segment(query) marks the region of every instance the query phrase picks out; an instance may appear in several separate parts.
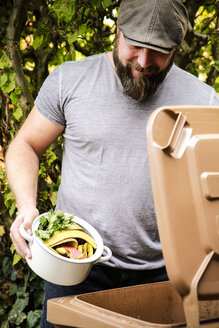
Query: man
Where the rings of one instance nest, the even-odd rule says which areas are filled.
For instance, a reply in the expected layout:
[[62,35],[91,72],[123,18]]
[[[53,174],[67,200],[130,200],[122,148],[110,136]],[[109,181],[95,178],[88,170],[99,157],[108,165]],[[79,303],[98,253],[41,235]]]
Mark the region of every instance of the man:
[[42,327],[53,327],[46,320],[46,300],[49,298],[130,285],[166,280],[167,278],[157,229],[152,197],[147,156],[145,129],[148,117],[157,107],[172,105],[219,105],[219,98],[214,89],[173,65],[175,50],[182,42],[186,32],[188,23],[187,12],[180,0],[123,0],[119,10],[117,39],[113,53],[109,53],[92,56],[77,62],[66,62],[54,70],[44,83],[35,102],[35,106],[7,151],[7,165],[8,179],[17,200],[18,214],[11,228],[11,237],[18,252],[24,257],[31,257],[30,251],[19,233],[19,227],[22,221],[27,231],[31,234],[31,225],[38,212],[36,207],[38,171],[39,159],[46,149],[59,135],[63,133],[64,143],[62,165],[62,176],[56,208],[76,215],[86,220],[96,228],[102,237],[105,245],[109,246],[113,253],[112,259],[104,264],[98,264],[94,266],[88,278],[82,283],[76,286],[64,287],[47,283]]

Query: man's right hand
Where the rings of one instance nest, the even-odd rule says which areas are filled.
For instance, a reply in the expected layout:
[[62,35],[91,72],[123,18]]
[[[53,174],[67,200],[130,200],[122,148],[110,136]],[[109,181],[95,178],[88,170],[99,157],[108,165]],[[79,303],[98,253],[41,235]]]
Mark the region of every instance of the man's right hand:
[[17,216],[10,229],[10,236],[13,242],[14,246],[16,250],[25,260],[26,256],[27,258],[31,258],[32,256],[31,252],[25,240],[21,235],[19,231],[19,227],[23,222],[25,230],[31,235],[32,233],[32,224],[34,220],[39,214],[39,212],[37,208],[33,206],[27,206],[20,209],[19,210]]

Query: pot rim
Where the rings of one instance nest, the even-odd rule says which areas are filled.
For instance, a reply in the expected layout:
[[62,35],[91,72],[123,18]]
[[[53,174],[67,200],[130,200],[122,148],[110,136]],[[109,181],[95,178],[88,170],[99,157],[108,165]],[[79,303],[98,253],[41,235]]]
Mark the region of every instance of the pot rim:
[[[32,227],[32,229],[34,241],[48,253],[56,258],[65,262],[67,262],[77,264],[86,264],[96,262],[101,256],[103,252],[103,242],[101,237],[95,228],[86,221],[76,216],[74,216],[74,222],[75,222],[81,226],[95,241],[97,245],[97,247],[94,254],[90,257],[85,259],[70,259],[56,253],[46,246],[42,240],[37,236],[36,236],[35,232],[37,229],[40,222],[40,218],[47,215],[49,213],[47,212],[38,216],[34,221]],[[66,214],[68,213],[63,213]]]

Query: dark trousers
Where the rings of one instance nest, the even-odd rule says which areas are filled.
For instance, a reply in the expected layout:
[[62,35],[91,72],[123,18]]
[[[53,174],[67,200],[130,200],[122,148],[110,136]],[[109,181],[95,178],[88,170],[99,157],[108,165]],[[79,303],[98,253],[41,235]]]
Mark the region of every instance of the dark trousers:
[[41,328],[53,328],[54,326],[46,320],[47,304],[47,300],[53,298],[74,295],[81,294],[89,292],[99,291],[109,289],[129,286],[149,283],[168,280],[168,278],[165,267],[158,269],[137,271],[133,270],[111,268],[100,264],[95,264],[90,273],[85,281],[79,284],[72,286],[61,286],[46,282],[45,291],[45,295],[42,320],[41,324]]

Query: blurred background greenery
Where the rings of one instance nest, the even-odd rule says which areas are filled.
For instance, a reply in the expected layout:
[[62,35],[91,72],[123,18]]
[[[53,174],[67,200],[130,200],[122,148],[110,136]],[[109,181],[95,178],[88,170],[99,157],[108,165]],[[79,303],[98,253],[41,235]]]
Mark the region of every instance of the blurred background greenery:
[[[46,77],[55,67],[68,60],[77,60],[95,54],[112,50],[116,31],[116,21],[120,0],[85,0],[81,1],[73,0],[0,0],[0,144],[0,327],[39,327],[42,309],[44,282],[32,272],[29,269],[27,265],[14,250],[10,240],[9,233],[10,226],[16,214],[16,203],[6,180],[4,160],[7,147],[31,109],[33,105],[33,101]],[[215,88],[219,94],[219,2],[215,0],[185,0],[183,1],[189,12],[190,28],[174,62],[179,66]],[[62,140],[60,137],[46,152],[41,160],[39,174],[38,207],[41,213],[55,207],[57,191],[60,181],[60,169],[62,146]]]

